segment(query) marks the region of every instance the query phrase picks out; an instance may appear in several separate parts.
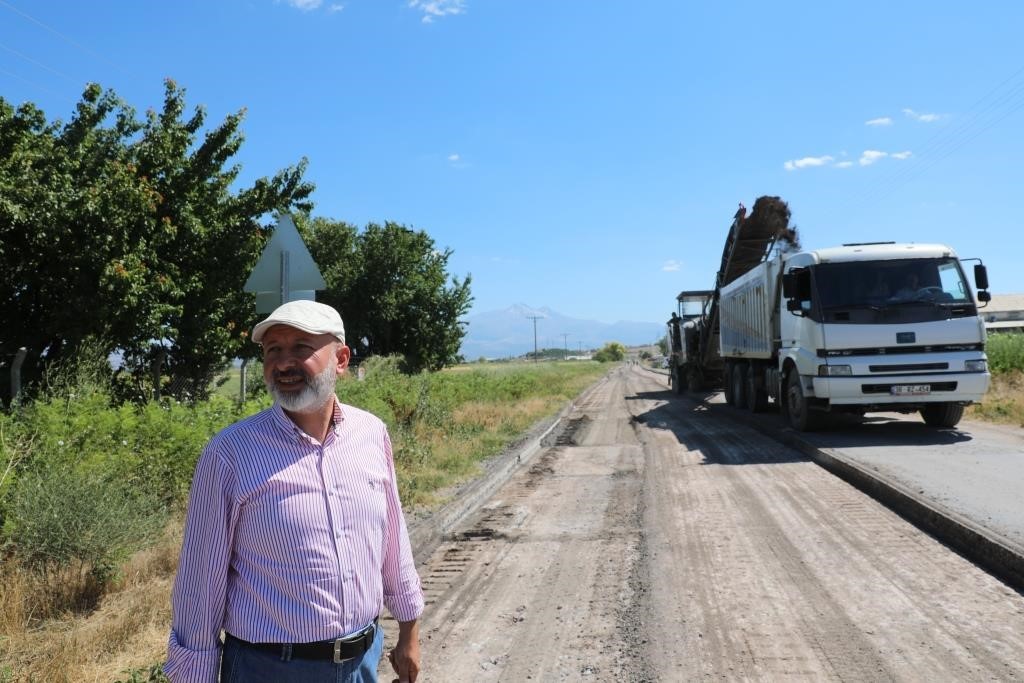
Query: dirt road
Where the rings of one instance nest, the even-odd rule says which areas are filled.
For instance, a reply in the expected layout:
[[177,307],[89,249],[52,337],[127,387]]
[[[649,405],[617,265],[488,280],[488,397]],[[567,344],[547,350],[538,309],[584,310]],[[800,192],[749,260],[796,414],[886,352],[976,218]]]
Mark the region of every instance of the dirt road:
[[423,619],[423,681],[640,681],[738,680],[931,681],[1024,680],[1024,598],[869,498],[791,450],[666,391],[653,375],[624,366],[576,405],[554,443],[514,476],[461,532],[457,541],[445,543],[420,567],[429,604]]

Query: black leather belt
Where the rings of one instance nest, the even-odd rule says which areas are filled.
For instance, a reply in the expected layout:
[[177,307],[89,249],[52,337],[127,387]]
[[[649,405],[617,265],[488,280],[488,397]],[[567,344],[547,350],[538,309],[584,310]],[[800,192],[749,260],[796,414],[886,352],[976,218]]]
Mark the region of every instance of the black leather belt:
[[373,645],[377,624],[376,618],[370,625],[358,632],[344,638],[307,643],[252,643],[238,638],[230,634],[225,636],[245,647],[267,652],[280,656],[282,660],[297,659],[328,660],[338,663],[361,656]]

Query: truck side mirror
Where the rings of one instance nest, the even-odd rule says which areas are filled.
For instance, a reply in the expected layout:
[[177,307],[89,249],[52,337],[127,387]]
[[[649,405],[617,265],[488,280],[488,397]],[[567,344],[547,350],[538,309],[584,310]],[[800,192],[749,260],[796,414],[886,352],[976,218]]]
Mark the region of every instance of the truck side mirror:
[[976,264],[974,267],[974,278],[977,289],[982,290],[988,289],[989,285],[987,275],[987,268],[982,264]]
[[981,302],[986,303],[991,301],[991,295],[988,291],[982,290],[977,291],[977,299]]
[[800,300],[791,298],[786,301],[786,307],[788,312],[798,313],[802,315],[802,308]]

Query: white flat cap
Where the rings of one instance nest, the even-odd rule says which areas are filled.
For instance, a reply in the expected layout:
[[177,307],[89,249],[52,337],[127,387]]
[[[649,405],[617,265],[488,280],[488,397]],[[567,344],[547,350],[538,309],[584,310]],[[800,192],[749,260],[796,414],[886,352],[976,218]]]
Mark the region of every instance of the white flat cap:
[[255,343],[260,343],[265,332],[274,325],[286,325],[311,334],[330,334],[336,337],[341,343],[345,343],[345,332],[343,322],[338,312],[332,306],[309,300],[296,300],[285,303],[273,311],[267,318],[256,325],[253,330],[252,339]]

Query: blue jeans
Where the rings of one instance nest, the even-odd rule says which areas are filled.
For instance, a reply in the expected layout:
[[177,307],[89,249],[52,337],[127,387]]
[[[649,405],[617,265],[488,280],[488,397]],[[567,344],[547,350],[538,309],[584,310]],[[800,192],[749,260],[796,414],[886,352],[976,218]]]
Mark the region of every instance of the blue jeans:
[[279,655],[243,646],[233,639],[228,639],[223,648],[220,679],[221,683],[377,683],[377,667],[382,654],[383,644],[383,629],[378,626],[372,646],[361,657],[336,664],[328,660],[291,659],[285,662]]

